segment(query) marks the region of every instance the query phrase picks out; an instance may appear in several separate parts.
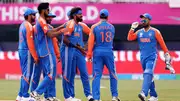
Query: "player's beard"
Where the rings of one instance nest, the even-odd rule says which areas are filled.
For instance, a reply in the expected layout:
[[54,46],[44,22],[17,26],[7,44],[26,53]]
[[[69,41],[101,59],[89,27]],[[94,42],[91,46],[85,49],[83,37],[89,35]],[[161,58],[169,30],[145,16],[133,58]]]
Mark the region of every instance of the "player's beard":
[[35,18],[31,18],[31,22],[34,23],[35,22]]
[[148,28],[150,26],[147,24],[142,26],[144,27],[142,28]]
[[44,17],[48,17],[48,14],[44,13]]
[[51,24],[51,20],[48,20],[47,23],[50,24]]
[[76,21],[78,22],[82,22],[83,21],[82,17],[76,17]]

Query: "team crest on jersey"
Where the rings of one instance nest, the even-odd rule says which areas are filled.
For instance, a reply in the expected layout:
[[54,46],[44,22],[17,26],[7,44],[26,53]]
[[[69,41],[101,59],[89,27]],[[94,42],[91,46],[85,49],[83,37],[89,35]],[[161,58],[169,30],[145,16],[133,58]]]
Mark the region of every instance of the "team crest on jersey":
[[142,34],[141,32],[139,37],[142,37],[143,36],[143,32]]

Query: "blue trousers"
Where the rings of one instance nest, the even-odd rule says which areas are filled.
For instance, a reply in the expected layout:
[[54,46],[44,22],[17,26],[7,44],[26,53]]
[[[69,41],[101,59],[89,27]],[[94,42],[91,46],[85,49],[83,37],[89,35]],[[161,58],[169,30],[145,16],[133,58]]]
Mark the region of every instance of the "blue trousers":
[[62,80],[63,94],[65,99],[66,97],[66,99],[70,97],[71,97],[71,91],[70,86],[72,85],[70,81],[72,78],[72,73],[74,70],[73,71],[73,67],[72,63],[73,65],[73,60],[74,50],[75,50],[74,48],[70,48],[66,46],[62,47],[61,48],[61,52],[60,50],[61,54],[62,68]]
[[29,51],[30,50],[18,50],[19,54],[20,64],[22,76],[21,75],[20,85],[20,89],[18,95],[21,97],[29,97],[29,93],[28,92],[30,84],[31,77],[34,64],[34,61]]
[[[42,66],[39,65],[41,64],[37,64],[35,68],[33,68],[32,79],[31,88],[31,92],[35,90],[37,87],[39,83],[40,78],[42,71]],[[44,96],[45,98],[52,97],[56,97],[56,92],[55,85],[56,87],[55,82],[55,80],[53,80],[53,85],[52,85],[44,92]],[[43,71],[43,74],[44,78],[46,74],[45,75]],[[56,70],[56,66],[53,67],[55,67],[54,70]]]
[[117,83],[117,79],[115,70],[114,57],[113,52],[111,51],[107,52],[109,51],[105,52],[99,51],[98,52],[94,52],[93,61],[93,75],[92,90],[92,94],[94,99],[96,100],[100,100],[100,81],[102,74],[104,66],[104,65],[108,68],[110,79],[110,84],[111,92],[112,96],[116,97],[118,96]]
[[63,81],[62,81],[64,97],[66,98],[73,97],[75,96],[74,89],[74,79],[76,72],[76,68],[77,66],[80,71],[80,74],[84,90],[84,92],[86,96],[86,97],[90,95],[91,95],[90,90],[90,85],[87,71],[86,67],[86,63],[85,58],[81,53],[74,48],[70,47],[62,47],[61,50],[62,67],[62,71]]
[[[41,66],[37,71],[41,71],[40,68],[42,68],[43,74],[44,74],[44,78],[41,83],[37,86],[38,83],[35,82],[39,82],[40,74],[40,72],[38,72],[38,75],[35,75],[35,77],[32,78],[35,78],[37,79],[35,79],[32,80],[36,83],[33,83],[36,85],[32,85],[32,91],[34,88],[36,92],[41,95],[41,94],[45,93],[45,98],[50,97],[54,97],[56,96],[55,85],[56,69],[56,59],[54,54],[50,54],[48,55],[40,58],[40,63],[38,64],[39,66],[37,68],[40,66]],[[36,76],[38,77],[37,78],[36,78]]]
[[82,83],[84,91],[85,96],[88,97],[90,95],[92,95],[91,92],[89,79],[87,70],[85,56],[83,56],[77,49],[74,54],[73,62],[73,66],[72,77],[70,81],[71,82],[70,87],[71,85],[70,89],[71,87],[71,97],[75,97],[74,84],[74,78],[76,74],[76,69],[77,69],[79,70]]
[[157,54],[153,55],[150,56],[145,58],[143,57],[141,57],[141,62],[143,69],[144,73],[143,71],[143,76],[144,80],[143,81],[141,93],[142,92],[146,95],[144,96],[148,96],[148,92],[150,91],[150,96],[158,97],[157,96],[157,94],[155,88],[155,84],[153,79],[154,71],[156,64],[157,58]]

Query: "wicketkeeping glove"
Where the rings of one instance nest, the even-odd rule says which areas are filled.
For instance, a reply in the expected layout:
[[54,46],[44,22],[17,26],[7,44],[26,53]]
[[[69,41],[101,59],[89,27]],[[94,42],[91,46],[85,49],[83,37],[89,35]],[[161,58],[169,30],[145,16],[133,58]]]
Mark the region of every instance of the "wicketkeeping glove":
[[133,30],[137,28],[139,24],[139,22],[133,22],[131,26],[131,30],[132,28]]
[[174,74],[175,72],[175,71],[171,64],[172,60],[169,53],[165,53],[164,55],[166,67],[165,68],[166,70],[170,70],[171,74]]

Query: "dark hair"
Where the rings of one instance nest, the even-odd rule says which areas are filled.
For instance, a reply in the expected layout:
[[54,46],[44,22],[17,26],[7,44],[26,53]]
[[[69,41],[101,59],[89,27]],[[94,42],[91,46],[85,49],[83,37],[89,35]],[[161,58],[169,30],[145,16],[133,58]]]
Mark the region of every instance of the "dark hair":
[[28,16],[24,16],[24,19],[27,20],[28,18]]
[[45,3],[40,3],[38,6],[38,12],[41,13],[42,11],[43,10],[49,8],[49,3],[47,2]]
[[109,17],[100,16],[100,19],[107,19]]
[[71,9],[70,17],[74,15],[74,14],[80,10],[83,10],[79,7],[75,7]]
[[100,16],[100,19],[107,19],[108,17],[107,15],[106,17],[104,13],[103,12]]
[[72,19],[74,18],[71,14],[69,18]]

